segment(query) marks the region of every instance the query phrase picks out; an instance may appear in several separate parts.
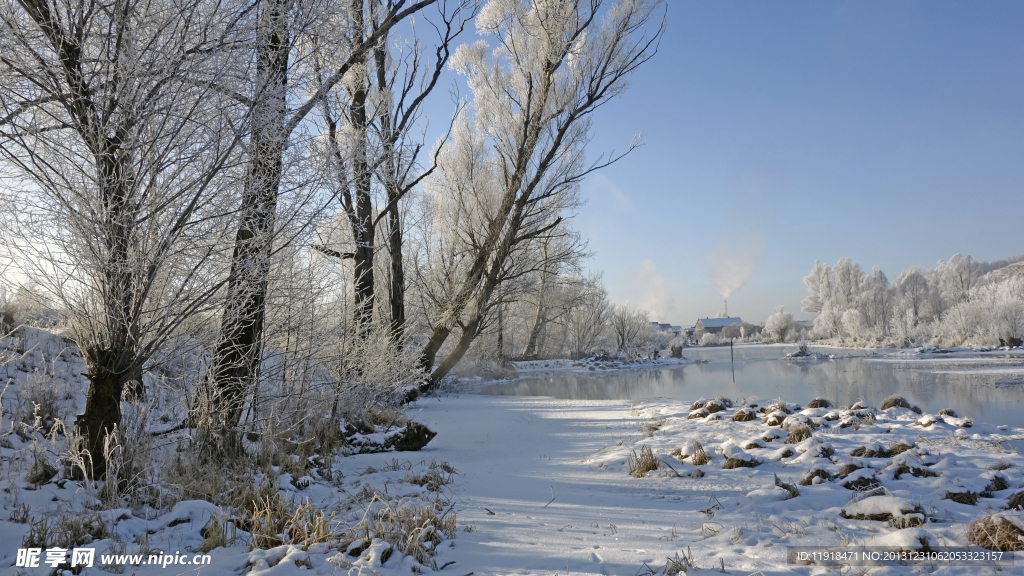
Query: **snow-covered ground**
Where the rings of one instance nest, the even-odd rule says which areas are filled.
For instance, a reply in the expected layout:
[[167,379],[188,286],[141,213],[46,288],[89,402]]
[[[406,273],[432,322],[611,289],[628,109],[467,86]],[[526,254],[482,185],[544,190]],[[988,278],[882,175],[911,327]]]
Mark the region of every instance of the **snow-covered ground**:
[[[389,498],[392,507],[423,511],[428,507],[455,524],[437,539],[436,556],[419,563],[383,541],[316,544],[307,548],[291,545],[250,551],[248,534],[235,528],[228,546],[212,549],[208,566],[127,566],[123,572],[139,576],[161,574],[408,574],[418,570],[457,574],[646,574],[671,564],[688,570],[740,574],[826,574],[828,566],[787,564],[789,546],[824,546],[850,550],[879,545],[940,550],[967,545],[966,525],[990,511],[1002,510],[1024,483],[1024,456],[1000,451],[998,441],[1024,437],[1024,431],[969,420],[969,415],[918,414],[906,408],[813,408],[752,406],[659,400],[633,405],[620,401],[581,401],[469,394],[423,399],[412,406],[410,415],[438,433],[423,451],[342,456],[298,479],[277,468],[277,492],[295,504],[305,503],[348,526],[357,525],[373,490]],[[90,544],[100,555],[116,549],[133,555],[145,550],[194,554],[213,523],[224,521],[224,510],[205,502],[185,500],[167,508],[97,510],[95,492],[81,482],[57,478],[37,486],[25,479],[40,443],[10,435],[0,446],[4,516],[0,516],[0,573],[49,574],[49,567],[16,568],[16,551],[43,518],[65,512],[85,518],[97,516],[108,529]],[[868,568],[869,574],[976,574],[981,567],[932,564]],[[83,388],[76,356],[65,353],[66,401],[78,405]],[[26,386],[33,366],[4,395],[5,418],[18,387]],[[630,474],[634,457],[658,466],[644,474]],[[710,461],[694,464],[698,443]],[[99,566],[83,570],[84,575],[106,573]],[[861,567],[833,571],[858,574]],[[18,523],[21,510],[30,522]]]

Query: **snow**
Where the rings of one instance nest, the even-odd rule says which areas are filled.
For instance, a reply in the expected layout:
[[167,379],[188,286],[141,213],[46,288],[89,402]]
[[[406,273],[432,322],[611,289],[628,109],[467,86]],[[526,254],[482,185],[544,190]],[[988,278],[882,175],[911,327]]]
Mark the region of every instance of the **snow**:
[[[858,408],[805,409],[787,404],[793,415],[772,409],[778,426],[763,424],[764,413],[752,421],[732,422],[737,409],[760,410],[762,406],[722,403],[723,410],[699,419],[689,419],[691,402],[655,399],[640,403],[463,394],[421,399],[410,408],[410,416],[439,433],[420,453],[337,455],[331,465],[345,476],[334,482],[313,473],[295,478],[281,472],[277,486],[284,497],[337,513],[344,522],[357,523],[363,510],[342,506],[367,485],[389,495],[396,504],[422,502],[423,488],[410,482],[410,475],[425,473],[433,462],[448,462],[456,471],[443,490],[456,516],[457,536],[441,540],[432,563],[421,564],[378,538],[359,548],[321,544],[250,550],[244,533],[230,545],[213,550],[211,564],[200,571],[206,576],[343,574],[391,576],[443,568],[445,574],[637,574],[643,565],[659,567],[678,554],[691,557],[695,566],[738,574],[825,574],[826,566],[789,566],[785,561],[787,546],[896,546],[901,548],[967,546],[965,525],[990,509],[1000,511],[1024,483],[1024,456],[998,451],[999,441],[1024,438],[1024,430],[980,422],[965,430],[963,419],[892,409],[879,412],[865,403]],[[0,539],[9,544],[0,557],[0,573],[16,574],[15,553],[30,527],[6,520],[16,506],[28,504],[33,518],[62,511],[89,514],[97,506],[96,493],[78,481],[49,482],[35,488],[22,479],[32,457],[30,443],[10,434],[11,447],[0,449],[5,516],[0,517]],[[164,510],[118,508],[99,512],[134,554],[144,537],[152,550],[190,553],[203,543],[202,529],[225,512],[208,502],[185,499]],[[61,384],[82,391],[80,359],[65,353],[66,360],[47,360]],[[662,465],[638,479],[630,475],[628,457],[648,447]],[[817,469],[835,477],[846,463],[861,467],[843,478],[809,480],[794,498],[774,480],[795,486]],[[856,448],[889,449],[900,441],[912,447],[895,457],[851,457]],[[137,576],[185,573],[186,569],[143,565],[125,570]],[[784,427],[808,426],[813,436],[796,444],[786,444]],[[863,495],[842,486],[857,478],[874,478],[881,486]],[[889,514],[895,519],[920,518],[920,527],[853,517]],[[980,493],[976,506],[946,500],[947,492]],[[974,575],[975,567],[934,566],[937,575]],[[12,399],[34,373],[30,364],[7,392]],[[711,459],[706,465],[691,465],[696,441]],[[757,463],[755,467],[722,468],[727,458]],[[982,495],[997,476],[1008,488]],[[109,538],[91,543],[101,555],[113,544]],[[888,567],[875,574],[908,573],[913,567]],[[935,420],[926,428],[915,424],[929,415]],[[82,572],[88,576],[106,573],[94,566]],[[84,396],[75,395],[71,411],[79,408]],[[841,426],[857,418],[859,426]]]

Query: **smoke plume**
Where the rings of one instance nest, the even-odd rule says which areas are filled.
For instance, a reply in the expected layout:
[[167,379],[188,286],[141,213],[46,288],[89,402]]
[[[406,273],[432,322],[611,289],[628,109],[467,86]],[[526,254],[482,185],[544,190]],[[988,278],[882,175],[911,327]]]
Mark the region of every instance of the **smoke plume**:
[[745,285],[756,269],[758,261],[765,251],[765,242],[761,237],[756,236],[717,243],[704,255],[704,263],[710,274],[709,276],[715,290],[723,299],[727,299]]
[[666,279],[657,268],[654,262],[648,258],[637,264],[621,282],[615,294],[633,307],[647,311],[652,321],[667,322],[675,313],[675,306],[673,293]]

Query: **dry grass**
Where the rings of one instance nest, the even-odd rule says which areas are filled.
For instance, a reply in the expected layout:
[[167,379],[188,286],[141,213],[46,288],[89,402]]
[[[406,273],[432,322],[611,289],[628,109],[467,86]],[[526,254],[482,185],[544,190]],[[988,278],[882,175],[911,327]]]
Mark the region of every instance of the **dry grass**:
[[743,409],[738,409],[734,414],[731,419],[732,421],[737,422],[742,422],[751,421],[757,418],[756,414],[754,412]]
[[769,426],[781,426],[782,422],[784,421],[785,417],[784,415],[777,412],[770,413],[762,420],[762,424]]
[[1024,530],[1015,522],[1001,515],[994,514],[981,517],[969,523],[966,531],[968,542],[986,549],[1007,552],[1024,550]]
[[940,416],[957,417],[957,413],[953,410],[948,408],[943,408],[945,409],[941,409],[938,413]]
[[66,512],[55,516],[43,516],[29,525],[29,529],[22,541],[22,548],[48,548],[57,547],[69,549],[92,541],[104,539],[110,536],[109,528],[102,518],[99,513],[86,514]]
[[704,418],[710,415],[711,413],[710,411],[704,408],[700,408],[693,411],[687,416],[687,419],[697,419]]
[[902,515],[898,516],[894,516],[890,513],[866,514],[848,514],[845,510],[841,510],[840,516],[847,519],[886,522],[892,527],[900,529],[922,526],[925,521],[923,508],[916,506],[913,511],[904,511]]
[[1008,469],[1013,467],[1013,464],[1008,462],[1002,461],[990,467],[990,470],[1000,471]]
[[51,465],[44,459],[37,459],[27,473],[24,478],[26,482],[36,485],[41,485],[49,482],[57,473],[57,469]]
[[861,466],[852,463],[848,463],[840,467],[835,476],[843,479],[855,471],[861,469]]
[[710,459],[700,442],[694,441],[692,447],[693,449],[690,461],[695,466],[705,465],[709,463]]
[[703,408],[707,410],[710,413],[716,413],[725,410],[726,407],[723,401],[717,400],[713,400],[706,403]]
[[800,495],[798,488],[793,485],[788,483],[782,482],[776,474],[774,474],[774,482],[776,486],[785,490],[789,493],[789,499],[795,498]]
[[[457,531],[456,515],[449,502],[440,499],[422,504],[389,501],[377,494],[369,504],[363,518],[353,530],[352,534],[361,536],[362,543],[367,546],[374,539],[381,539],[391,544],[393,550],[411,557],[421,564],[429,564],[436,570],[433,559],[437,545],[445,538],[454,540]],[[351,542],[343,544],[346,550]]]
[[890,446],[886,451],[888,456],[893,456],[901,454],[913,448],[913,444],[910,444],[903,440],[899,440]]
[[722,468],[727,470],[741,468],[752,468],[761,464],[761,462],[752,458],[748,460],[746,459],[733,458],[727,458]]
[[984,497],[989,498],[993,497],[993,493],[1008,489],[1009,485],[1008,481],[1004,477],[997,475],[992,478],[989,483],[981,494]]
[[440,492],[442,487],[452,482],[456,470],[446,462],[438,463],[432,461],[427,472],[420,474],[412,474],[406,477],[403,481],[419,486],[424,487],[430,492]]
[[30,506],[26,502],[15,507],[12,511],[9,517],[10,522],[18,524],[25,524],[29,523],[30,517]]
[[880,487],[881,483],[875,478],[871,476],[863,476],[854,480],[848,481],[843,484],[843,487],[849,490],[861,492],[872,490]]
[[786,444],[797,444],[812,437],[812,432],[809,426],[804,425],[800,425],[793,428],[789,433],[785,441]]
[[1007,507],[1012,510],[1024,510],[1024,491],[1019,491],[1010,496],[1007,502]]
[[830,401],[821,397],[817,397],[809,402],[807,405],[807,408],[831,408],[835,405]]
[[915,477],[938,477],[940,474],[926,468],[916,467],[911,467],[905,464],[903,464],[896,469],[894,473],[894,479],[900,479],[905,474],[910,474]]
[[820,478],[824,481],[829,481],[833,479],[833,477],[828,471],[818,468],[807,471],[799,483],[799,485],[805,486],[812,485],[814,478]]
[[643,478],[647,473],[658,469],[660,462],[654,455],[649,447],[642,446],[639,457],[634,449],[631,455],[627,455],[627,462],[630,470],[629,475],[636,478]]
[[979,497],[978,493],[967,491],[962,492],[946,492],[944,498],[965,505],[977,505]]
[[660,419],[658,420],[652,420],[644,422],[640,425],[640,430],[644,438],[648,438],[653,437],[654,432],[658,431],[666,423],[666,419]]
[[884,410],[896,407],[910,409],[911,405],[904,397],[897,395],[893,395],[884,400],[880,407],[880,410]]
[[884,447],[879,446],[875,447],[862,446],[851,451],[850,455],[854,457],[875,458],[888,458],[890,455]]

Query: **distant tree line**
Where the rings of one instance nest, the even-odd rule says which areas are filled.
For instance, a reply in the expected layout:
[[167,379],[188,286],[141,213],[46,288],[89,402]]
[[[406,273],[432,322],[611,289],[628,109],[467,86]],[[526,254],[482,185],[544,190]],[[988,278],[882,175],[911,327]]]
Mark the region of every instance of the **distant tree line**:
[[862,345],[884,344],[902,346],[917,344],[961,345],[1003,345],[1019,343],[1024,332],[1024,256],[990,262],[979,262],[957,253],[946,261],[940,260],[934,269],[925,269],[917,266],[905,269],[892,281],[876,266],[868,273],[848,258],[841,259],[834,266],[816,261],[810,274],[803,279],[809,290],[802,309],[816,315],[810,338]]

